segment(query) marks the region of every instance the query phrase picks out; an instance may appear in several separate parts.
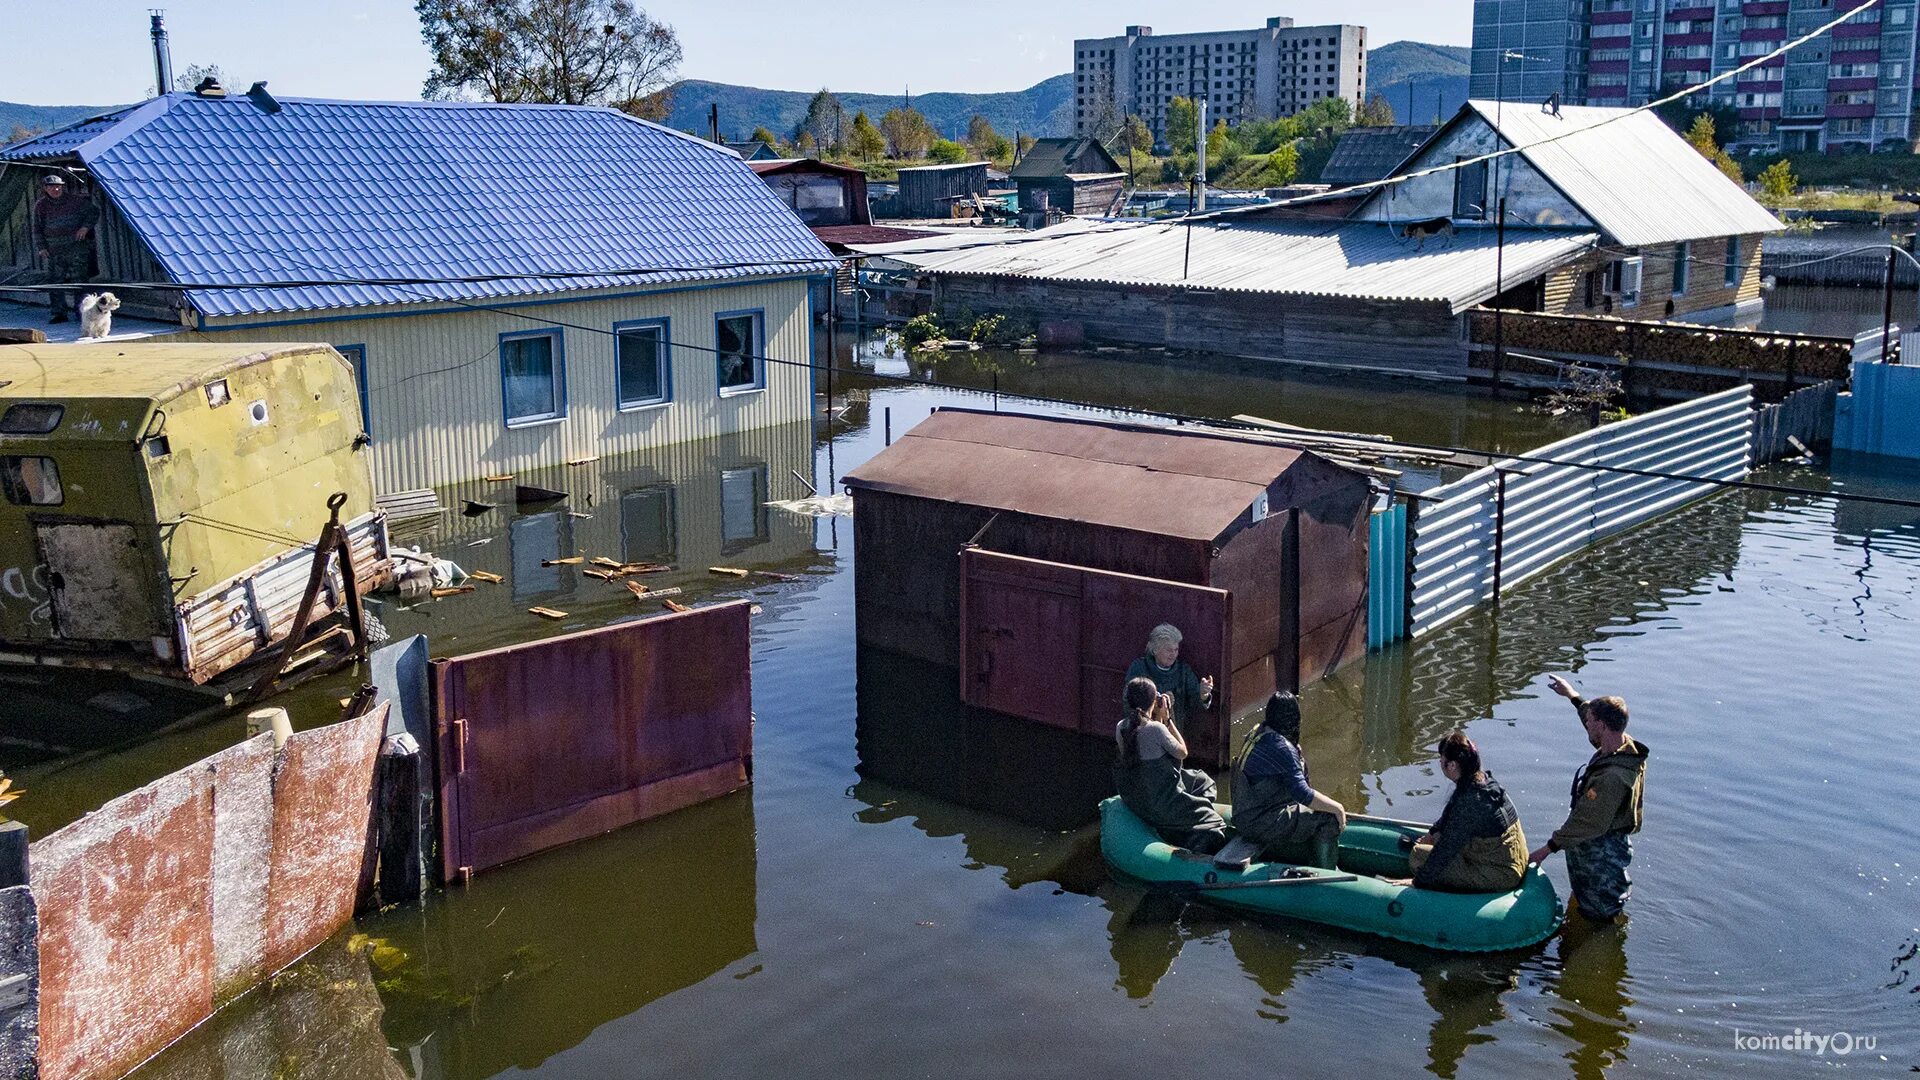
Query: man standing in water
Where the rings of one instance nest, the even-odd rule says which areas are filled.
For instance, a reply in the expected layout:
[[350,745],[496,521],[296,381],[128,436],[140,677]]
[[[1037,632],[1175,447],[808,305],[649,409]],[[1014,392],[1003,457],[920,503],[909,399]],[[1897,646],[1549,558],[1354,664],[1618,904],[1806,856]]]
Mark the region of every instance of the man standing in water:
[[1625,734],[1629,715],[1624,701],[1615,695],[1585,701],[1561,676],[1549,677],[1550,688],[1573,703],[1595,753],[1576,774],[1571,793],[1571,812],[1562,827],[1528,857],[1532,863],[1542,863],[1555,852],[1565,850],[1574,909],[1591,922],[1609,922],[1621,915],[1630,893],[1631,835],[1641,828],[1644,778],[1648,749]]

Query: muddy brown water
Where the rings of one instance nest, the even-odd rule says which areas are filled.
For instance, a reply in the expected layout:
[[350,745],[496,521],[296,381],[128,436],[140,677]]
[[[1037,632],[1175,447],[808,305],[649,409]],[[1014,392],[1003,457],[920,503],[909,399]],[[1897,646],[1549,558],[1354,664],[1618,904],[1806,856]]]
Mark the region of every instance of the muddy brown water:
[[[880,449],[885,409],[897,434],[937,405],[993,406],[989,396],[853,378],[865,402],[814,437],[716,449],[704,472],[638,460],[609,469],[610,484],[681,490],[683,562],[704,568],[708,544],[731,545],[730,562],[799,575],[753,587],[677,574],[689,597],[752,595],[763,608],[754,623],[755,783],[749,791],[500,869],[424,906],[366,919],[160,1056],[138,1075],[431,1076],[875,1076],[1224,1075],[1797,1075],[1832,1064],[1871,1076],[1920,1067],[1920,910],[1911,681],[1920,667],[1920,511],[1861,507],[1819,497],[1723,493],[1530,580],[1490,614],[1378,653],[1310,689],[1304,740],[1315,782],[1355,810],[1430,819],[1445,799],[1431,748],[1441,733],[1464,726],[1514,797],[1536,844],[1558,822],[1585,740],[1544,676],[1569,672],[1585,691],[1624,694],[1653,757],[1630,924],[1499,956],[1448,956],[1298,924],[1255,921],[1150,895],[1107,879],[1087,820],[1106,783],[1107,748],[956,708],[951,675],[854,647],[850,523],[769,516],[763,529],[710,500],[708,532],[695,536],[693,489],[763,462],[774,499],[786,466],[825,484]],[[1524,449],[1569,431],[1518,406],[1421,386],[1208,375],[1175,360],[1100,356],[1016,359],[1001,370],[1001,388],[1218,415],[1236,412],[1485,448]],[[432,634],[435,653],[460,651],[632,616],[632,603],[575,574],[529,574],[525,583],[417,605],[382,604],[389,632]],[[135,750],[27,767],[23,785],[57,795],[15,804],[38,830],[237,737],[237,720],[218,720]],[[472,569],[524,568],[552,531],[508,517],[425,538]],[[1920,497],[1920,471],[1849,463],[1768,470],[1773,482]],[[1752,1048],[1742,1040],[1796,1031],[1853,1036],[1850,1053]],[[978,384],[993,374],[977,353],[923,369],[883,358],[880,370]],[[587,545],[613,547],[652,522],[637,505],[620,533],[599,517],[567,519]],[[289,694],[297,714],[323,716],[345,679]],[[570,612],[557,626],[524,614],[535,603]]]

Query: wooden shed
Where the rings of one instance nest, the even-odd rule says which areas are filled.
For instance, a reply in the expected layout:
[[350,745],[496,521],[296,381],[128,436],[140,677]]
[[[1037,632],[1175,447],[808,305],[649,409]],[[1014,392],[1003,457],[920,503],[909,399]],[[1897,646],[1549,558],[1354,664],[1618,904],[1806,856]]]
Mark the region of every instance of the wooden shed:
[[1274,689],[1295,689],[1365,652],[1367,479],[1302,450],[1176,429],[1010,414],[942,409],[844,479],[855,500],[857,634],[862,644],[957,668],[967,704],[1105,737],[1118,717],[1124,670],[1142,651],[1150,628],[1169,621],[1184,632],[1183,658],[1217,682],[1216,706],[1186,732],[1202,760],[1225,764],[1232,717],[1261,704]]
[[[104,342],[0,347],[0,661],[114,668],[205,682],[286,638],[310,573],[314,540],[329,517],[328,498],[341,492],[359,592],[368,592],[391,577],[384,517],[374,510],[354,370],[340,354],[325,344]],[[318,619],[345,602],[337,572],[315,608]]]
[[1097,139],[1083,138],[1047,138],[1038,140],[1008,174],[1017,189],[1019,210],[1030,214],[1053,210],[1068,214],[1101,215],[1115,212],[1127,175]]
[[895,215],[904,218],[951,218],[955,202],[978,196],[985,196],[988,190],[988,163],[980,162],[904,167],[898,170],[899,195],[895,201]]

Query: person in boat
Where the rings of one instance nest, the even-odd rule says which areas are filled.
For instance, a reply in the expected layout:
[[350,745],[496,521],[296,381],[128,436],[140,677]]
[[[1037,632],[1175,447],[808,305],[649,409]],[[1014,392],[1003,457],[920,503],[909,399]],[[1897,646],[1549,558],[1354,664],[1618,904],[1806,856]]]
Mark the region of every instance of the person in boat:
[[1346,825],[1346,811],[1340,803],[1310,787],[1307,765],[1299,745],[1301,716],[1297,699],[1291,693],[1279,692],[1268,699],[1263,720],[1250,739],[1235,769],[1233,826],[1239,834],[1263,847],[1266,857],[1329,869],[1336,868],[1338,838]]
[[1520,887],[1528,864],[1528,851],[1516,808],[1499,783],[1484,769],[1477,746],[1461,731],[1444,736],[1437,748],[1443,773],[1455,788],[1433,829],[1411,847],[1409,862],[1413,876],[1405,882],[1419,888],[1458,892],[1508,892]]
[[1123,689],[1124,716],[1115,729],[1119,753],[1115,767],[1116,787],[1125,806],[1143,821],[1166,835],[1179,837],[1178,845],[1201,854],[1214,854],[1226,843],[1226,825],[1214,805],[1216,790],[1213,780],[1202,771],[1182,767],[1189,750],[1177,726],[1172,723],[1172,697],[1159,691],[1152,679],[1131,678]]
[[1629,718],[1625,702],[1616,695],[1584,700],[1566,679],[1553,675],[1548,682],[1554,691],[1572,702],[1595,753],[1573,778],[1570,816],[1542,847],[1530,853],[1530,861],[1540,864],[1556,852],[1565,851],[1573,902],[1572,906],[1591,922],[1611,922],[1622,914],[1631,889],[1629,867],[1632,856],[1630,836],[1641,829],[1647,747],[1625,734]]
[[1127,680],[1144,677],[1152,681],[1160,693],[1171,695],[1173,704],[1173,725],[1184,733],[1190,716],[1212,706],[1214,678],[1199,676],[1192,666],[1179,658],[1183,634],[1173,624],[1163,623],[1150,630],[1145,654],[1132,662],[1126,673]]

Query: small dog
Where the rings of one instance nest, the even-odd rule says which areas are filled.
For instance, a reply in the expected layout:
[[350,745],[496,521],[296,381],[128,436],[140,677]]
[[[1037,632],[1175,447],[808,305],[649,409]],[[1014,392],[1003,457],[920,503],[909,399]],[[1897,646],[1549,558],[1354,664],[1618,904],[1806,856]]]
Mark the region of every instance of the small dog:
[[1416,240],[1416,251],[1423,250],[1426,240],[1433,236],[1451,237],[1455,231],[1453,221],[1447,217],[1439,217],[1429,220],[1409,222],[1405,224],[1405,236]]
[[84,337],[98,339],[106,338],[111,330],[112,313],[121,307],[121,303],[115,295],[109,292],[85,295],[79,307]]

